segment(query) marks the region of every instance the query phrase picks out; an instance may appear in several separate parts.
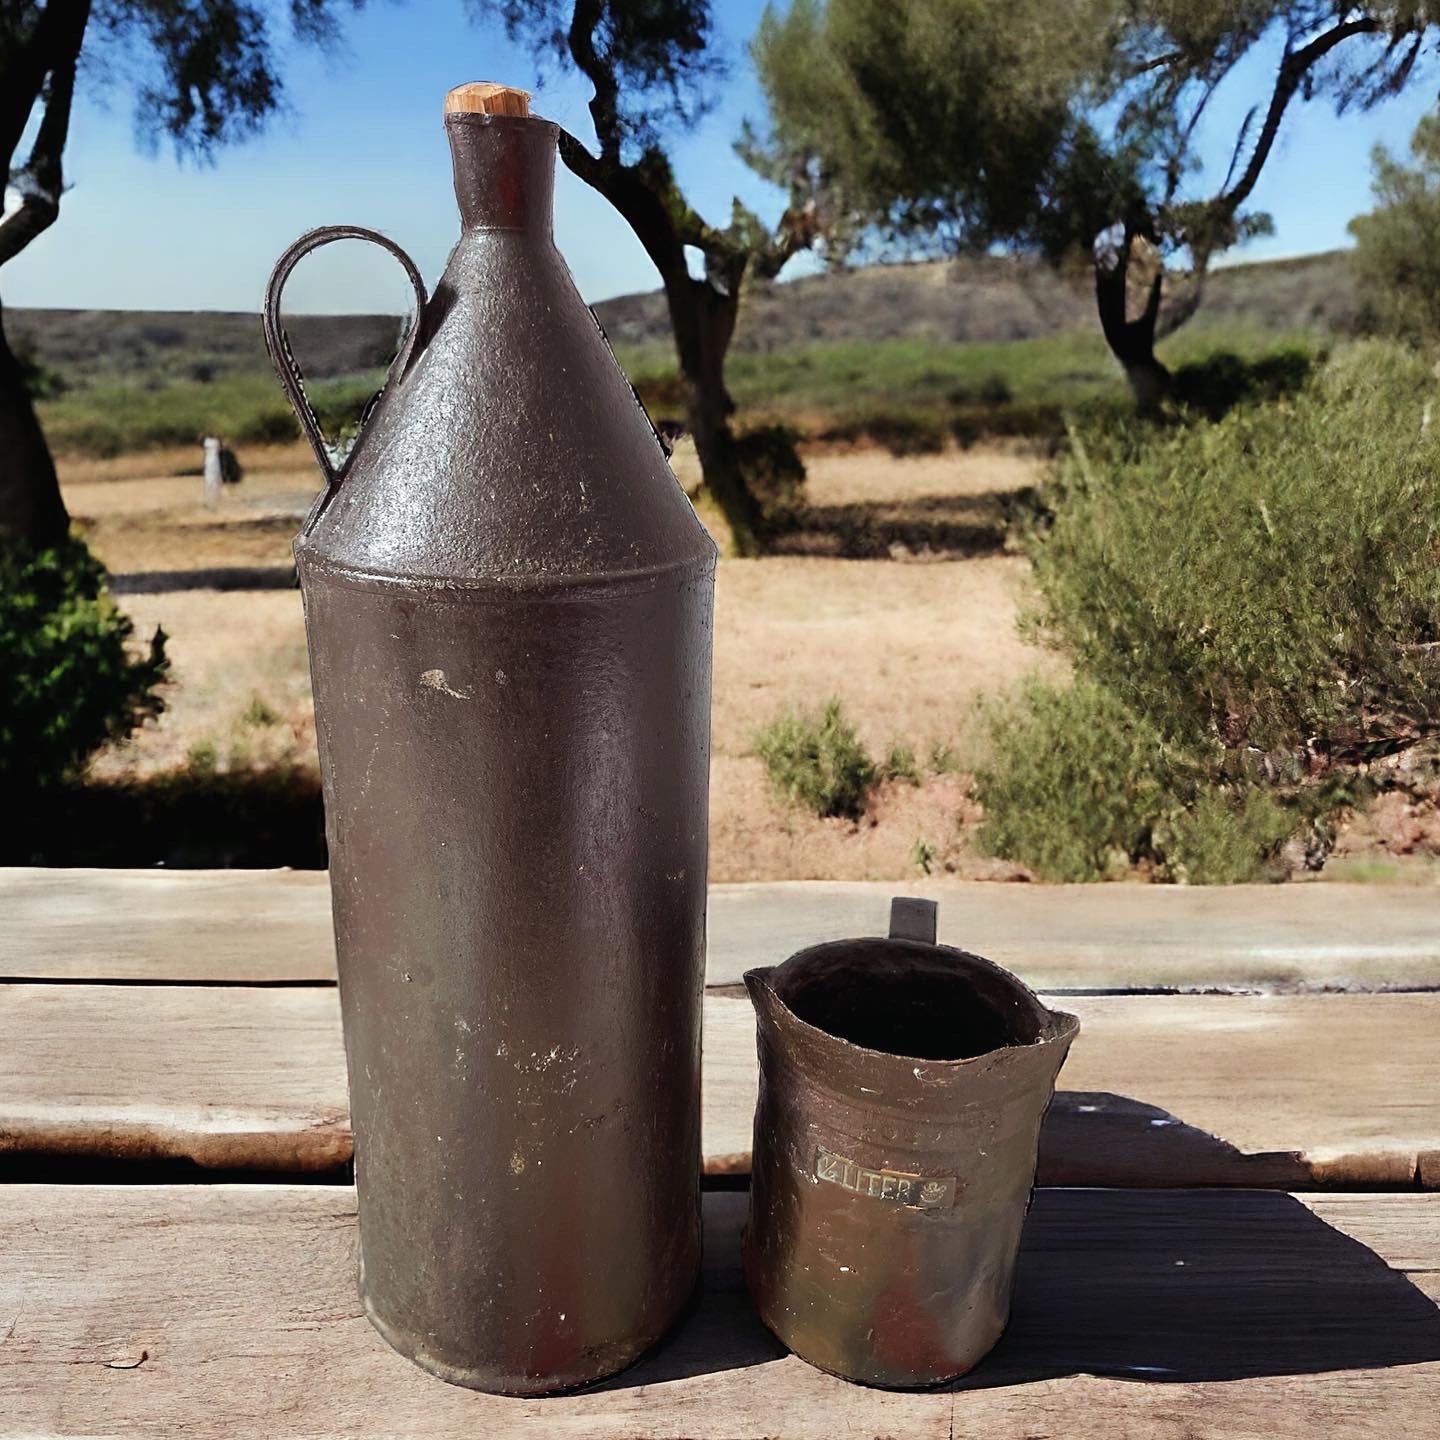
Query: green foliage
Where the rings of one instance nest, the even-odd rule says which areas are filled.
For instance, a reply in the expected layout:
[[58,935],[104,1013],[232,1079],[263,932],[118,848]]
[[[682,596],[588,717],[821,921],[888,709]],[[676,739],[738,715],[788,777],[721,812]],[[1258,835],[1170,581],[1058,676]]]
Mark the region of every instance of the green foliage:
[[[1069,331],[1041,338],[1002,342],[943,343],[917,339],[828,342],[735,352],[728,365],[731,392],[748,422],[770,417],[834,440],[868,440],[901,453],[927,453],[943,446],[947,432],[964,444],[985,436],[1064,437],[1067,411],[1118,419],[1127,412],[1123,377],[1098,333]],[[1283,392],[1312,361],[1319,339],[1297,330],[1275,330],[1231,320],[1198,322],[1167,342],[1162,352],[1167,362],[1179,366],[1186,385],[1210,398],[1227,388],[1251,395]],[[619,348],[619,357],[654,415],[677,408],[667,397],[681,390],[671,357],[660,345]]]
[[258,692],[253,694],[241,717],[241,723],[246,726],[260,728],[278,723],[280,717],[264,698]]
[[1151,840],[1155,850],[1168,860],[1169,878],[1202,885],[1236,884],[1269,877],[1276,850],[1297,829],[1297,814],[1263,789],[1243,787],[1233,790],[1207,785],[1197,791],[1187,806],[1171,812],[1156,828]]
[[1046,493],[1048,516],[1028,536],[1041,598],[1030,625],[1070,658],[1079,679],[1067,691],[1036,684],[988,715],[991,753],[976,782],[986,809],[984,843],[1053,879],[1095,879],[1140,861],[1165,878],[1217,884],[1267,875],[1281,842],[1309,825],[1323,841],[1327,814],[1361,794],[1366,764],[1440,733],[1440,449],[1429,419],[1439,386],[1421,357],[1393,345],[1372,341],[1342,350],[1289,397],[1240,403],[1219,421],[1076,432],[1063,468]]
[[14,797],[17,792],[47,788],[76,772],[92,752],[108,741],[122,739],[146,719],[159,714],[164,705],[157,692],[167,670],[163,632],[157,631],[144,654],[134,654],[132,622],[114,606],[104,589],[104,571],[79,541],[71,541],[63,549],[28,558],[0,553],[0,793]]
[[984,713],[991,754],[976,772],[976,792],[986,810],[978,841],[992,853],[1022,862],[1047,882],[1086,882],[1121,876],[1137,863],[1148,864],[1160,878],[1200,884],[1236,883],[1269,875],[1277,848],[1301,823],[1297,809],[1262,791],[1222,784],[1207,776],[1202,759],[1167,742],[1158,729],[1092,681],[1081,679],[1068,689],[1033,681],[1007,700],[991,704]]
[[976,793],[986,810],[978,841],[992,853],[1022,861],[1045,881],[1092,881],[1122,870],[1149,850],[1149,828],[1171,803],[1167,782],[1170,768],[1161,735],[1100,687],[1082,680],[1067,690],[1032,681],[1012,699],[994,703],[983,712],[991,753],[976,773]]
[[34,400],[55,398],[63,393],[70,387],[59,372],[43,363],[36,352],[34,342],[14,344],[12,351],[19,368],[21,379],[29,396]]
[[914,750],[898,741],[892,745],[880,767],[879,773],[882,778],[899,781],[915,786],[922,784],[922,778]]
[[932,748],[928,761],[929,768],[934,775],[941,776],[957,772],[962,768],[960,757],[954,746],[945,742],[937,742]]
[[853,727],[844,717],[839,699],[830,699],[819,716],[787,711],[755,736],[755,748],[777,793],[821,817],[834,816],[857,819],[863,814],[870,787],[878,776],[875,765]]
[[922,837],[917,837],[911,849],[909,858],[921,874],[926,876],[930,875],[938,853],[936,847]]
[[[1125,188],[1121,163],[1099,164],[1099,144],[1077,111],[1087,72],[1099,64],[1102,40],[1082,5],[1056,6],[1047,0],[1014,0],[1006,6],[975,0],[794,0],[783,16],[767,10],[752,48],[774,126],[768,145],[749,140],[741,152],[760,173],[782,181],[798,156],[813,156],[824,187],[829,246],[843,254],[877,226],[888,238],[933,249],[983,249],[1000,240],[1028,240],[1047,248],[1053,217],[1091,209],[1090,233],[1112,218],[1118,203],[1114,178]],[[1085,184],[1072,183],[1083,169]]]
[[[209,382],[177,381],[150,386],[105,380],[41,403],[38,409],[52,448],[58,452],[106,457],[149,448],[199,443],[205,435],[219,435],[232,444],[285,443],[299,438],[296,419],[272,374],[258,370],[218,376]],[[384,379],[382,371],[316,382],[306,387],[328,436],[334,437],[357,424],[364,407]]]
[[[615,137],[638,149],[655,145],[664,119],[676,119],[684,125],[705,111],[703,82],[719,73],[722,62],[710,46],[714,24],[710,0],[595,0],[587,7],[591,20],[572,25],[579,34],[588,78],[603,73],[615,89],[609,100]],[[569,44],[575,0],[500,0],[498,7],[485,0],[466,0],[477,20],[497,11],[511,38],[537,49],[548,48],[561,63],[580,63]]]
[[1047,493],[1054,519],[1031,543],[1041,600],[1037,625],[1091,677],[1175,743],[1284,753],[1298,767],[1307,755],[1345,761],[1409,743],[1440,725],[1435,644],[1440,631],[1440,431],[1427,420],[1438,386],[1423,360],[1375,341],[1340,352],[1292,401],[1240,406],[1216,424],[1078,433],[1059,478]]
[[1373,153],[1375,211],[1351,220],[1349,228],[1356,241],[1352,259],[1361,292],[1379,328],[1412,341],[1432,345],[1440,342],[1440,114],[1423,117],[1410,141],[1415,163],[1409,167],[1378,146]]

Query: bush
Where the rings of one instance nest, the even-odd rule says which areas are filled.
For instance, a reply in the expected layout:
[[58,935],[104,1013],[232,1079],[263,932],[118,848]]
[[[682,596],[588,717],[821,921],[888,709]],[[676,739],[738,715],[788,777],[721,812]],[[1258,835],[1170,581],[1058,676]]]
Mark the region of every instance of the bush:
[[935,415],[917,411],[898,411],[870,414],[861,423],[863,433],[897,458],[942,452],[945,447],[947,431],[945,424]]
[[1323,857],[1327,814],[1364,792],[1369,763],[1440,733],[1440,431],[1429,422],[1438,387],[1422,359],[1393,345],[1370,341],[1337,354],[1290,398],[1239,406],[1217,423],[1122,427],[1073,433],[1069,455],[1046,494],[1048,515],[1028,533],[1041,600],[1029,624],[1072,660],[1078,683],[1065,692],[1037,685],[990,715],[992,755],[977,784],[987,810],[983,842],[1051,879],[1093,879],[1140,861],[1163,877],[1213,884],[1265,876],[1283,840],[1308,825]]
[[[233,444],[287,443],[299,438],[298,424],[272,373],[258,371],[146,384],[107,379],[41,402],[41,420],[55,452],[107,456],[161,446],[197,444],[206,435],[220,435]],[[356,422],[384,376],[367,373],[313,383],[307,390],[328,435]]]
[[1083,679],[1067,690],[1035,681],[1010,700],[990,706],[986,716],[991,753],[976,775],[976,790],[986,812],[978,837],[984,849],[1025,864],[1043,880],[1058,882],[1094,881],[1120,875],[1139,862],[1149,865],[1158,878],[1201,884],[1233,883],[1269,877],[1278,848],[1302,821],[1297,809],[1262,791],[1216,783],[1201,758],[1170,746],[1158,730],[1095,683]]
[[822,817],[834,816],[857,819],[863,814],[868,793],[877,776],[876,767],[852,726],[845,720],[839,699],[830,699],[819,716],[786,712],[757,734],[754,745],[777,793]]
[[896,741],[891,747],[879,770],[880,777],[889,780],[901,781],[912,786],[920,786],[922,782],[922,775],[913,749]]
[[31,398],[37,400],[54,398],[64,393],[69,387],[63,376],[41,360],[33,341],[21,341],[13,347],[14,358],[18,365],[22,383]]
[[1237,408],[1217,424],[1076,433],[1068,461],[1046,495],[1053,515],[1029,540],[1042,600],[1035,621],[1046,638],[1071,656],[1079,672],[1102,686],[1172,742],[1192,749],[1252,747],[1275,755],[1295,773],[1360,760],[1411,743],[1440,726],[1440,435],[1427,419],[1438,388],[1423,360],[1392,345],[1369,341],[1336,355],[1292,400]]
[[1156,824],[1151,845],[1164,862],[1168,878],[1206,885],[1238,883],[1272,877],[1274,858],[1280,846],[1297,828],[1297,815],[1263,790],[1253,788],[1232,790],[1206,785],[1196,793],[1187,808],[1175,810]]
[[104,570],[78,540],[30,559],[0,555],[0,794],[47,788],[78,770],[91,753],[107,741],[122,739],[147,718],[160,714],[164,704],[156,692],[167,671],[163,632],[157,630],[144,654],[132,653],[133,625],[113,604],[104,589]]
[[1044,880],[1057,882],[1092,881],[1120,871],[1148,853],[1151,825],[1169,807],[1168,765],[1160,732],[1131,714],[1105,690],[1084,680],[1065,690],[1033,680],[1013,698],[990,705],[983,714],[990,743],[990,757],[975,771],[976,794],[986,810],[978,840],[991,853],[1021,861]]

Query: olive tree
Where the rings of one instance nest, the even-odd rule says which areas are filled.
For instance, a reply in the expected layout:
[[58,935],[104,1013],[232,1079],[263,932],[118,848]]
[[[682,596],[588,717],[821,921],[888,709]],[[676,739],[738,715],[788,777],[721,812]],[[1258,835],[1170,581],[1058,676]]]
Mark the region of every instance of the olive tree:
[[[1213,257],[1269,227],[1269,218],[1248,208],[1292,103],[1324,99],[1341,111],[1369,107],[1409,83],[1434,32],[1431,5],[1409,1],[1361,5],[1309,0],[1015,0],[999,7],[983,0],[793,0],[786,13],[767,12],[754,51],[772,115],[771,153],[782,156],[802,144],[812,151],[836,201],[826,242],[839,258],[869,239],[937,254],[1007,244],[1055,260],[1078,253],[1092,263],[1099,324],[1143,408],[1165,395],[1170,376],[1154,352],[1157,341],[1196,311]],[[1218,91],[1244,62],[1275,57],[1230,139],[1230,160],[1218,185],[1202,185],[1196,137]]]

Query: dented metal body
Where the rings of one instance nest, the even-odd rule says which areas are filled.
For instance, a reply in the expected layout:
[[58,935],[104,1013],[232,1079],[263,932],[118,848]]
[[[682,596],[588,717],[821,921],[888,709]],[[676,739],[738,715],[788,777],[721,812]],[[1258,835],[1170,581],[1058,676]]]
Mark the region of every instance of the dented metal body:
[[779,966],[745,975],[759,1021],[760,1094],[755,1124],[751,1202],[744,1254],[746,1281],[762,1319],[789,1348],[814,1365],[853,1380],[897,1388],[952,1380],[974,1367],[999,1339],[1008,1317],[1015,1261],[1034,1179],[1039,1127],[1079,1021],[1046,1008],[1018,979],[984,959],[935,944],[932,902],[896,900],[890,938],[840,941],[801,951]]
[[[689,1298],[699,1265],[699,1096],[714,548],[668,468],[657,440],[549,237],[556,128],[537,119],[461,114],[447,119],[464,232],[355,448],[296,541],[315,694],[359,1191],[360,1287],[367,1313],[394,1347],[446,1380],[491,1391],[537,1394],[590,1382],[626,1366],[665,1332]],[[278,291],[298,255],[342,231],[305,239],[278,267],[266,326],[279,353]],[[293,361],[276,360],[294,395]]]

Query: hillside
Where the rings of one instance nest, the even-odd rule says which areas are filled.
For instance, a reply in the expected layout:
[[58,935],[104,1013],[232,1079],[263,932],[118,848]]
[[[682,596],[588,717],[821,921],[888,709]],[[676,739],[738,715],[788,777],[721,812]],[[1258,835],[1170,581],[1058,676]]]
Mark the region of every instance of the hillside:
[[[766,352],[825,342],[908,340],[960,343],[1013,341],[1095,329],[1094,303],[1086,276],[1063,277],[1031,260],[988,258],[867,267],[757,288],[748,301],[735,344],[740,351]],[[9,337],[73,386],[117,378],[150,382],[209,379],[265,367],[257,316],[243,313],[38,310],[14,308],[4,314]],[[1352,327],[1358,310],[1353,283],[1342,251],[1295,259],[1231,267],[1212,274],[1198,324],[1240,321],[1266,331],[1343,331]],[[392,315],[295,316],[287,324],[307,374],[319,379],[383,366],[396,345],[397,321]],[[594,309],[614,344],[628,346],[669,342],[664,296],[651,292],[602,301]]]

